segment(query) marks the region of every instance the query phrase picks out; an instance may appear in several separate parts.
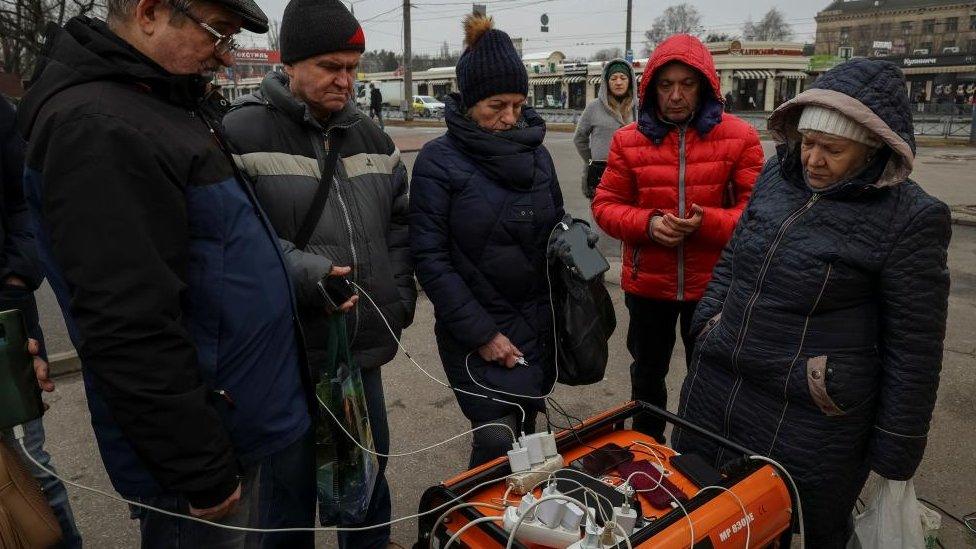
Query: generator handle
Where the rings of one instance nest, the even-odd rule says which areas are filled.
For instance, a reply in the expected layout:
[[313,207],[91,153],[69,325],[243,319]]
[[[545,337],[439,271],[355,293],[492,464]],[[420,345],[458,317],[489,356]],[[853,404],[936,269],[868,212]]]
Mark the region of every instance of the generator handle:
[[757,455],[757,452],[752,451],[736,443],[695,424],[668,411],[651,404],[644,401],[636,401],[636,404],[645,410],[664,419],[669,422],[682,428],[687,429],[701,436],[737,452],[745,456]]

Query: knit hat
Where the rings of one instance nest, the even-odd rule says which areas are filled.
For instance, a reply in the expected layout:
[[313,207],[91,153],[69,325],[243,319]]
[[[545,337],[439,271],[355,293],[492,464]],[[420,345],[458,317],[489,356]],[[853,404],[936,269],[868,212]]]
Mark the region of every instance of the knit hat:
[[365,36],[359,23],[341,0],[291,0],[285,8],[280,28],[280,48],[282,62],[289,65],[314,56],[340,51],[365,51]]
[[507,93],[528,94],[528,78],[526,69],[509,36],[504,32],[493,28],[493,19],[476,13],[465,17],[463,26],[465,33],[465,43],[467,47],[457,64],[456,70],[459,87],[464,105],[469,108],[485,98],[495,95]]
[[880,146],[880,142],[874,134],[861,125],[835,110],[814,105],[807,105],[802,112],[797,127],[797,131],[811,130],[845,138],[874,147]]
[[619,61],[612,61],[608,66],[606,72],[606,78],[609,79],[613,75],[618,73],[623,74],[629,78],[631,77],[631,72],[629,68],[625,62]]

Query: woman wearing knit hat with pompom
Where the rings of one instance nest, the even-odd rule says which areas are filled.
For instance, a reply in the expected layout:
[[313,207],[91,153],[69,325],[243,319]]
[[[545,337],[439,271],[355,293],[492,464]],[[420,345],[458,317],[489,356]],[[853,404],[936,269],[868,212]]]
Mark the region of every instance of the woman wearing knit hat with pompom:
[[[575,223],[565,212],[553,162],[543,143],[547,126],[534,110],[524,105],[528,89],[527,72],[508,35],[494,28],[491,18],[473,14],[464,20],[466,48],[456,67],[460,94],[451,94],[446,101],[447,134],[425,145],[414,165],[411,189],[410,238],[417,277],[434,306],[439,353],[452,386],[487,398],[456,392],[460,407],[474,427],[491,423],[506,423],[516,432],[534,432],[536,413],[545,409],[545,397],[554,383],[553,330],[547,267],[550,234],[559,222]],[[505,454],[513,442],[507,428],[489,427],[475,431],[470,462],[471,467]]]
[[[946,323],[949,276],[946,260],[950,233],[949,208],[910,179],[916,148],[905,81],[898,66],[885,62],[857,58],[826,72],[806,91],[778,108],[769,119],[769,130],[779,144],[777,156],[768,161],[695,314],[691,330],[698,338],[679,404],[679,415],[783,464],[796,481],[801,501],[808,548],[844,548],[851,533],[850,514],[870,470],[887,479],[902,481],[912,478],[922,458],[939,380]],[[675,450],[703,455],[717,466],[738,458],[689,431],[677,431],[672,438]]]

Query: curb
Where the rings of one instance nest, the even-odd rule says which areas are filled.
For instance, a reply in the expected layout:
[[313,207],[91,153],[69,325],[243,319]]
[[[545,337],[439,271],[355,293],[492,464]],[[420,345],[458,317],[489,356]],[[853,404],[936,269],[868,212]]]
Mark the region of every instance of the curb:
[[956,225],[976,227],[976,205],[964,205],[960,206],[951,206],[951,216],[952,224]]
[[64,376],[79,372],[81,369],[81,362],[76,351],[70,351],[66,352],[58,353],[49,356],[50,375],[53,378]]

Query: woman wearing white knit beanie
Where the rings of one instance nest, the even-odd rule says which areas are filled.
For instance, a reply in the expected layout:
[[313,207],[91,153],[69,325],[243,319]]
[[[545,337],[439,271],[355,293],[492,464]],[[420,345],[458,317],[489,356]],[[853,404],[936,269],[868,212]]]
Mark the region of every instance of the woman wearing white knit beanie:
[[[797,482],[808,548],[844,549],[854,531],[850,513],[870,472],[895,482],[911,479],[922,459],[939,381],[945,331],[949,282],[946,260],[951,227],[948,208],[910,179],[915,148],[911,113],[904,78],[898,66],[882,61],[855,59],[826,72],[805,92],[780,107],[770,116],[769,129],[778,145],[776,156],[767,163],[697,309],[691,330],[699,335],[679,405],[681,416],[783,464]],[[688,431],[671,435],[674,449],[699,455],[720,467],[737,457]]]

